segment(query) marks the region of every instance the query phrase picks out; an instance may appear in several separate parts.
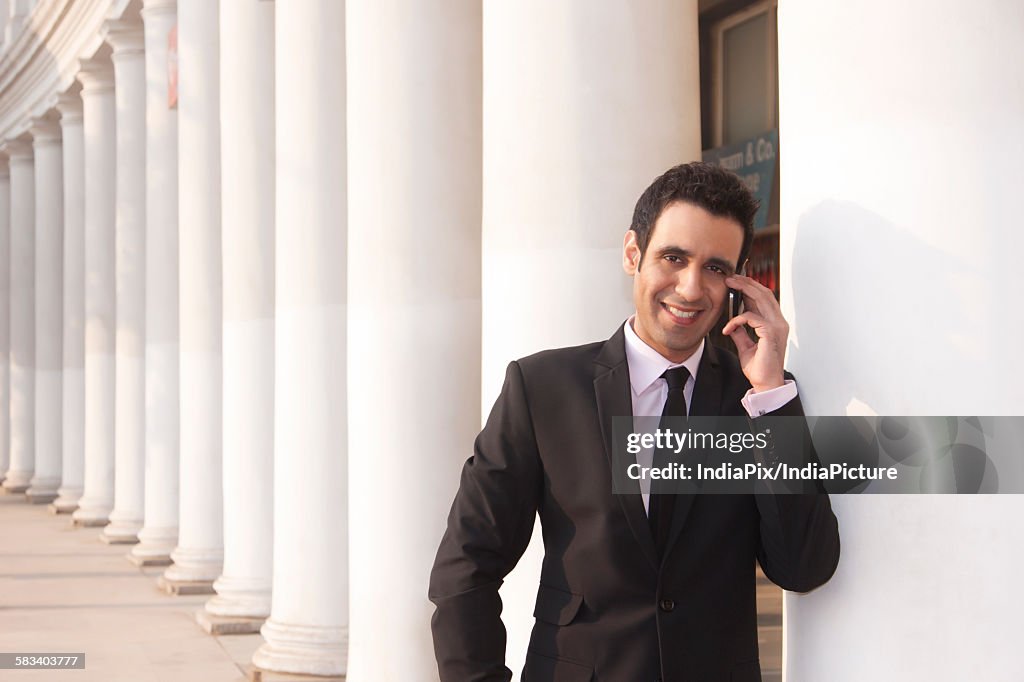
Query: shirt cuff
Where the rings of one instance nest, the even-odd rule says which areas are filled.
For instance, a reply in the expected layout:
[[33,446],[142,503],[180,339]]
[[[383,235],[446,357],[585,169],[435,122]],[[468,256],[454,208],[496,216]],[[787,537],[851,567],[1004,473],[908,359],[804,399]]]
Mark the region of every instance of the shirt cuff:
[[751,387],[741,400],[741,403],[751,417],[759,417],[779,409],[799,395],[795,381],[791,379],[786,379],[784,385],[770,390],[755,393]]

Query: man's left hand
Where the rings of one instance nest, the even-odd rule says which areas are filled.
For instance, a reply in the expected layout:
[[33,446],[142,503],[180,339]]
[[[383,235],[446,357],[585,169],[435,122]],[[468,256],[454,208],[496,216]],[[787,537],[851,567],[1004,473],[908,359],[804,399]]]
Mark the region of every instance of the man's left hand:
[[[723,328],[723,334],[730,336],[736,346],[742,370],[756,393],[784,386],[783,364],[789,327],[782,314],[779,304],[772,291],[750,278],[742,275],[730,275],[725,281],[727,286],[743,292],[744,312],[729,320]],[[755,342],[750,337],[743,325],[750,325],[759,339]]]

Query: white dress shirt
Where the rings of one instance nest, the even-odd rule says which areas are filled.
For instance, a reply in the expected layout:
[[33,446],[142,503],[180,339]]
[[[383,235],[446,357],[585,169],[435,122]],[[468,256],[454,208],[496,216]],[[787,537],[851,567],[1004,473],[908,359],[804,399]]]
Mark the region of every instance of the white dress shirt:
[[[692,402],[692,397],[698,371],[704,348],[704,340],[693,354],[681,363],[673,363],[648,345],[633,330],[634,315],[627,320],[624,326],[626,356],[630,378],[633,416],[660,416],[663,412],[668,392],[668,383],[660,376],[669,369],[684,365],[690,374],[683,389],[688,413]],[[798,395],[795,381],[787,379],[781,387],[758,393],[750,389],[740,401],[750,416],[756,417],[780,408]],[[652,467],[654,452],[653,448],[645,448],[635,456],[640,467]],[[645,510],[649,503],[649,481],[643,478],[640,482]]]

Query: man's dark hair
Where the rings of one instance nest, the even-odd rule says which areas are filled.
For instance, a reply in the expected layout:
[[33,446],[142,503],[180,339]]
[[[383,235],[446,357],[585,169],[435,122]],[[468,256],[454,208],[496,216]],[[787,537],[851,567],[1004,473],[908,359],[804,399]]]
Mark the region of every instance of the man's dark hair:
[[735,220],[743,230],[743,242],[737,265],[738,269],[749,255],[754,236],[753,219],[759,207],[759,203],[737,175],[719,166],[701,162],[693,162],[675,166],[658,177],[643,193],[636,204],[630,229],[636,233],[636,240],[641,252],[641,264],[646,251],[655,222],[668,205],[675,202],[685,202],[701,207],[713,215]]

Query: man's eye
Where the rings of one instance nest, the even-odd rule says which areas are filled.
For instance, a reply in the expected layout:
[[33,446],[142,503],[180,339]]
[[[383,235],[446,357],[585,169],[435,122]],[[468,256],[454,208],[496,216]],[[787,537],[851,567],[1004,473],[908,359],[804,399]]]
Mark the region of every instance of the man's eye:
[[715,265],[709,265],[708,268],[709,269],[714,272],[718,274],[725,274],[725,270],[719,266]]
[[668,261],[673,263],[677,263],[681,262],[680,256],[669,254],[664,256],[664,258]]

